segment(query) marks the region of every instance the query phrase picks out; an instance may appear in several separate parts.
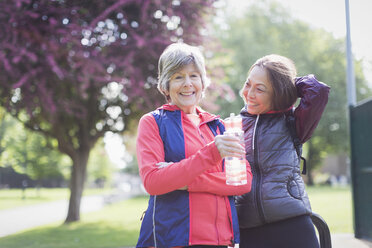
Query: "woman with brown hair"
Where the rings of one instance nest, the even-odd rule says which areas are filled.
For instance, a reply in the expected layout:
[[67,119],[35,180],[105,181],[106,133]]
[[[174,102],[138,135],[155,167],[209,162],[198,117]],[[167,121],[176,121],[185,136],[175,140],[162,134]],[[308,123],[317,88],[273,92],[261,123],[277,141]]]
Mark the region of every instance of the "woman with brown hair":
[[[312,75],[296,78],[296,69],[294,63],[288,58],[277,55],[269,55],[259,59],[253,64],[248,73],[248,77],[241,91],[241,95],[245,102],[245,106],[241,112],[245,137],[246,157],[252,168],[253,179],[251,192],[236,197],[235,201],[238,213],[241,236],[240,248],[315,248],[319,247],[313,224],[310,217],[312,212],[303,180],[300,174],[300,165],[301,145],[310,138],[320,119],[328,100],[329,87],[319,81]],[[299,105],[293,108],[297,98],[301,98]]]

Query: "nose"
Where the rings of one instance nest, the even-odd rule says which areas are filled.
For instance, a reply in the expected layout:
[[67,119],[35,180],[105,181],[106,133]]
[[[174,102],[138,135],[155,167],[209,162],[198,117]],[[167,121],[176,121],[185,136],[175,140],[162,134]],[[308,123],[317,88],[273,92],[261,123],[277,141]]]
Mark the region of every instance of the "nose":
[[192,84],[192,82],[190,76],[186,76],[185,79],[184,86],[191,86]]
[[245,95],[247,99],[250,98],[254,98],[255,96],[255,92],[253,88],[254,87],[245,87],[244,92],[245,90],[244,94],[245,92],[244,96]]

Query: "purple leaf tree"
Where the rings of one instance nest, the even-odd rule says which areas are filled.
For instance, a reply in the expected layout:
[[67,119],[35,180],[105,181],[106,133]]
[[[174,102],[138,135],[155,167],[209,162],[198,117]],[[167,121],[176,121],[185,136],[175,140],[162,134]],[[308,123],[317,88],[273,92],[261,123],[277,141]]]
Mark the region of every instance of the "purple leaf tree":
[[191,44],[201,44],[203,36],[200,31],[205,25],[203,18],[212,13],[214,0],[92,0],[88,1],[76,0],[15,0],[0,2],[0,104],[27,127],[57,140],[59,150],[69,156],[73,162],[70,185],[71,194],[66,222],[76,221],[80,219],[80,203],[85,181],[87,163],[90,151],[96,142],[106,131],[119,132],[124,131],[129,122],[145,112],[162,104],[163,99],[156,89],[157,60],[164,48],[172,42],[182,40]]

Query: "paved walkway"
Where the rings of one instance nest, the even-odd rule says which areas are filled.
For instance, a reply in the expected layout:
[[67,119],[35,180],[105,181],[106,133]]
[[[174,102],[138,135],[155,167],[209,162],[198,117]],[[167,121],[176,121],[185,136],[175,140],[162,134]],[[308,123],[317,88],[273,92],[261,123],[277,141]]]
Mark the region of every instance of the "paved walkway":
[[[12,234],[28,229],[47,224],[58,221],[62,221],[66,218],[68,206],[68,201],[57,201],[53,202],[29,206],[0,211],[0,238]],[[332,234],[332,248],[372,248],[372,243],[363,240],[355,239],[353,234]],[[82,198],[81,208],[81,212],[84,213],[98,210],[102,208],[108,200],[113,202],[117,199],[105,199],[101,196],[87,196]]]
[[333,234],[332,236],[331,234],[332,244],[332,248],[372,248],[372,243],[370,242],[354,238],[354,234]]
[[[34,205],[29,206],[10,209],[0,211],[0,237],[2,237],[22,231],[28,229],[58,221],[64,221],[67,215],[68,205],[68,200],[58,201]],[[85,212],[89,212],[98,210],[104,206],[104,198],[101,196],[87,196],[82,198],[81,207],[81,213]]]

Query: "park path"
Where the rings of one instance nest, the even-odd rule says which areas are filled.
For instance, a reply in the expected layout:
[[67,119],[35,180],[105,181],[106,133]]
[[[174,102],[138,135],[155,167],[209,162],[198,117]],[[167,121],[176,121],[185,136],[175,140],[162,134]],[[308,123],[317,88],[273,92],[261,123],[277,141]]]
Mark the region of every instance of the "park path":
[[[58,221],[64,221],[67,215],[68,205],[68,200],[62,200],[47,203],[39,204],[34,205],[3,210],[0,211],[0,238],[15,233],[31,228],[47,224]],[[81,207],[81,213],[84,213],[99,210],[104,206],[105,200],[103,196],[86,196],[82,198]]]

